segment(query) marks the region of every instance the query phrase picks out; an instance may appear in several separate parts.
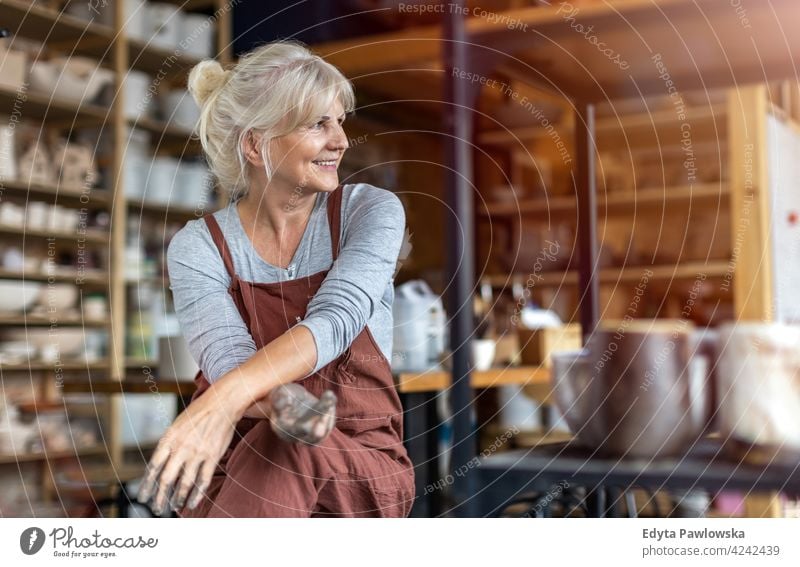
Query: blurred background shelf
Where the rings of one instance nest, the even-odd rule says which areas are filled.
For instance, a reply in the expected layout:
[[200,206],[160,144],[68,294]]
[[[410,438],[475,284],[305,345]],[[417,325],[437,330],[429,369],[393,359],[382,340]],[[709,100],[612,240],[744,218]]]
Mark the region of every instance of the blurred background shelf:
[[0,455],[0,465],[7,465],[25,463],[48,462],[78,458],[86,456],[91,456],[106,455],[108,452],[108,448],[99,444],[98,446],[88,447],[75,450],[39,452],[35,453],[5,454]]

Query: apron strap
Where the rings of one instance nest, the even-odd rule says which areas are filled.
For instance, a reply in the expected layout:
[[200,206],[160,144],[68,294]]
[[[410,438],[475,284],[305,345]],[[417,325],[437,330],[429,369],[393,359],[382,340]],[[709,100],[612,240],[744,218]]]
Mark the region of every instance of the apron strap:
[[332,256],[334,262],[337,259],[340,245],[341,219],[341,207],[343,196],[343,185],[340,184],[329,196],[327,203],[327,210],[332,250]]
[[211,234],[212,238],[218,249],[232,281],[235,281],[235,272],[232,260],[232,256],[226,241],[217,221],[213,214],[209,213],[203,217]]

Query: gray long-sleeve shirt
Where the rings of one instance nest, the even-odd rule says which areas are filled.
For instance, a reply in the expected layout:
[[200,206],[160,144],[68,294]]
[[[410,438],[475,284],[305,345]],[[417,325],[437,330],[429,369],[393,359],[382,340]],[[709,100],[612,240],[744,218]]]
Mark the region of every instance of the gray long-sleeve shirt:
[[[214,213],[231,251],[235,271],[241,279],[253,282],[270,283],[295,279],[330,269],[322,285],[309,304],[305,319],[298,323],[307,327],[313,335],[317,349],[316,371],[339,356],[367,324],[385,357],[391,360],[393,326],[392,311],[394,274],[405,228],[405,214],[401,202],[393,193],[365,183],[343,185],[340,253],[333,266],[327,214],[327,193],[319,193],[310,218],[295,255],[286,269],[268,264],[257,252],[243,229],[236,206],[232,203]],[[229,293],[230,278],[204,219],[190,220],[172,239],[167,249],[167,264],[177,317],[191,353],[209,382],[213,382],[251,357],[257,351],[256,346]]]

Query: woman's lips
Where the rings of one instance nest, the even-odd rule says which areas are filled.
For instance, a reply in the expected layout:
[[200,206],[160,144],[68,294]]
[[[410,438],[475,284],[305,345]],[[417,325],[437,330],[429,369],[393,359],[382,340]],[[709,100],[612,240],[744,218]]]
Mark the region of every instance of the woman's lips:
[[316,160],[311,162],[321,169],[328,171],[335,171],[337,168],[337,160]]

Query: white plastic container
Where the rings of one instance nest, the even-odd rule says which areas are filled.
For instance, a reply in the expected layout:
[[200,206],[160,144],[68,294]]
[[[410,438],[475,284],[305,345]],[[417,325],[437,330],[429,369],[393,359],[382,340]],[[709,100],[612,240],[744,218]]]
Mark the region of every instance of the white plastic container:
[[181,33],[183,25],[183,13],[175,5],[166,3],[148,3],[146,7],[147,17],[146,16],[148,39],[152,45],[163,49],[170,50],[175,49],[178,45],[181,39]]
[[172,202],[177,205],[190,208],[195,207],[200,207],[209,200],[212,180],[210,171],[204,163],[200,162],[181,162],[178,172],[178,178],[176,184]]
[[147,177],[146,186],[145,201],[160,204],[169,204],[174,198],[174,187],[177,181],[178,173],[178,169],[180,165],[180,161],[174,158],[165,156],[161,156],[153,159]]
[[421,371],[436,366],[444,349],[445,315],[441,298],[433,293],[427,283],[422,280],[413,280],[396,287],[393,308],[394,327],[393,344],[393,369],[405,371]]
[[147,40],[147,21],[146,0],[123,0],[124,8],[123,19],[124,17],[123,27],[128,37],[140,40]]
[[183,41],[186,53],[201,59],[213,57],[214,52],[214,42],[216,23],[212,17],[202,14],[196,14],[188,13],[183,15],[181,27],[181,41]]
[[[17,163],[15,153],[15,135],[14,128],[9,126],[2,126],[0,129],[0,180],[12,180],[17,178],[18,174]],[[4,52],[0,52],[0,56],[3,56]]]
[[162,111],[164,119],[170,125],[189,131],[194,130],[200,117],[200,110],[193,98],[186,89],[176,89],[171,91],[162,98]]
[[149,91],[151,80],[149,75],[141,71],[129,70],[123,79],[124,99],[124,114],[126,118],[135,120],[140,118],[149,116],[153,95]]

